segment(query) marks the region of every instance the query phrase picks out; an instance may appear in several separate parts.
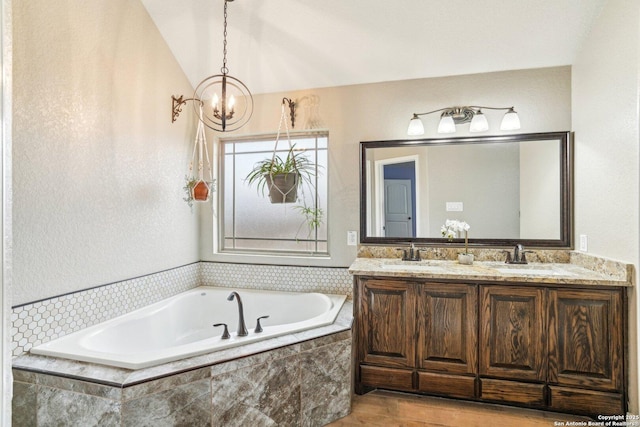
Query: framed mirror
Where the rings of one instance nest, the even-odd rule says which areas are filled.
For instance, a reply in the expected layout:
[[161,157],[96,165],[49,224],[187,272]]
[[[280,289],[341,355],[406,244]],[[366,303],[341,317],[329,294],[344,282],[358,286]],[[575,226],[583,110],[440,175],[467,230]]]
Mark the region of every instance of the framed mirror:
[[[556,132],[495,136],[360,142],[360,243],[391,244],[406,242],[437,246],[448,242],[441,234],[441,228],[447,219],[464,221],[470,225],[468,236],[470,246],[510,246],[519,243],[531,247],[571,248],[573,208],[572,184],[573,170],[572,135],[568,132]],[[462,243],[464,235],[453,241]]]

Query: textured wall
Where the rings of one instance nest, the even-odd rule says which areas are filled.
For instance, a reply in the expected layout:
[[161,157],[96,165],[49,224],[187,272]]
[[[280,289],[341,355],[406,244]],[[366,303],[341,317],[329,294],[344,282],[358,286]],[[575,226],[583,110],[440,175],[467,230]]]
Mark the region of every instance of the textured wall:
[[[329,128],[329,191],[328,214],[330,232],[329,239],[331,259],[278,258],[261,256],[214,254],[210,237],[214,235],[211,211],[203,208],[201,218],[202,236],[200,254],[202,260],[309,265],[348,266],[356,257],[356,247],[346,246],[347,230],[359,230],[359,141],[408,138],[406,132],[412,113],[459,105],[515,106],[521,118],[522,126],[521,133],[570,130],[571,124],[571,67],[549,68],[370,84],[256,96],[254,115],[250,123],[235,134],[251,134],[277,131],[282,96],[301,101],[296,124],[296,130],[305,122],[308,114],[305,107],[309,95],[317,95],[320,99],[319,114],[323,127]],[[505,134],[498,129],[503,112],[486,110],[486,114],[490,123],[490,131],[484,134]],[[438,114],[424,117],[425,138],[438,137],[437,130]],[[468,125],[461,125],[454,136],[469,136]]]
[[14,224],[13,305],[93,286],[130,278],[197,261],[197,217],[182,200],[182,189],[194,131],[190,105],[175,125],[170,122],[170,94],[189,94],[193,90],[140,2],[125,0],[58,0],[32,0],[14,2],[13,175]]
[[[639,172],[640,166],[639,147],[639,132],[640,120],[638,116],[640,64],[640,3],[621,0],[610,0],[593,29],[573,67],[573,128],[576,134],[575,147],[575,235],[588,234],[590,253],[635,264],[637,274],[639,263]],[[629,369],[630,413],[638,414],[640,394],[638,367],[640,363],[638,352],[638,296],[635,287],[630,294],[630,364]]]

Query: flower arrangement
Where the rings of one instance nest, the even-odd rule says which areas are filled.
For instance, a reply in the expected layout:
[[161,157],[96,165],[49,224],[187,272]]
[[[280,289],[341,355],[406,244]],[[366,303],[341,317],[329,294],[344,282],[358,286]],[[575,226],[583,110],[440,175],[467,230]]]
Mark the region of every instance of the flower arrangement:
[[442,236],[447,238],[450,241],[457,237],[459,233],[464,231],[465,246],[465,250],[464,254],[468,254],[468,232],[470,228],[469,224],[463,221],[453,220],[447,219],[441,229]]

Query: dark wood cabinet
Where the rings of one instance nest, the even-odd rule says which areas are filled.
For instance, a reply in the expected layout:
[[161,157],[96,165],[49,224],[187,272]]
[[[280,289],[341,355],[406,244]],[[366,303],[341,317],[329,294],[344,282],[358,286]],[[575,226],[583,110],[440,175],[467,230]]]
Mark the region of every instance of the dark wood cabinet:
[[625,288],[580,288],[575,285],[446,283],[422,279],[377,278],[357,276],[354,281],[355,355],[356,392],[361,393],[380,388],[508,404],[590,415],[624,413],[626,409],[625,352]]
[[378,364],[390,367],[415,367],[415,357],[415,289],[411,284],[403,281],[373,280],[363,281],[362,292],[362,317],[363,359],[364,363]]
[[417,320],[418,342],[417,349],[418,391],[455,397],[475,397],[475,376],[477,372],[477,292],[476,286],[463,284],[424,283],[418,285]]
[[477,289],[474,285],[426,283],[399,280],[379,279],[358,279],[354,296],[358,302],[355,316],[361,319],[356,326],[358,339],[357,356],[356,390],[362,392],[375,387],[409,391],[419,391],[455,397],[473,397],[475,393],[475,376],[477,369],[477,301]]
[[584,290],[554,289],[549,291],[549,364],[550,404],[551,408],[561,410],[578,407],[593,410],[608,409],[597,413],[621,413],[624,409],[623,395],[619,392],[624,389],[624,320],[623,295],[621,291],[609,290]]
[[481,286],[480,334],[481,338],[479,371],[481,375],[517,380],[546,381],[546,344],[545,293],[544,289],[513,286]]
[[[511,286],[481,286],[479,373],[481,377],[481,398],[502,402],[512,402],[532,406],[545,406],[545,392],[543,386],[529,383],[546,381],[547,369],[546,294],[543,288]],[[497,378],[510,381],[497,381],[483,378]]]

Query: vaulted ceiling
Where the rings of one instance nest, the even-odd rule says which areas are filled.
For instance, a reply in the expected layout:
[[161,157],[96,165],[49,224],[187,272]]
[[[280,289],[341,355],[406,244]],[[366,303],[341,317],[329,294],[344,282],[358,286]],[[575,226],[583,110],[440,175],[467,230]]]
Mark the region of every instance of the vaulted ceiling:
[[[606,0],[308,0],[235,0],[228,3],[228,66],[230,74],[242,80],[254,94],[387,81],[566,65],[572,64],[576,56]],[[193,86],[208,76],[219,73],[222,65],[224,0],[141,0]]]

